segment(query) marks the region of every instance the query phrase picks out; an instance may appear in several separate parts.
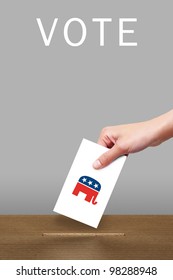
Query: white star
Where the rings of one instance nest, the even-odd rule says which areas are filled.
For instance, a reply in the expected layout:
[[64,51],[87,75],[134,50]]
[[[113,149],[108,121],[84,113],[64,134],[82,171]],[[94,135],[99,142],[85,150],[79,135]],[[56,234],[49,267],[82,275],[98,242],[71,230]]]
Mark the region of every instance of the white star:
[[87,181],[86,178],[83,178],[82,181],[85,182]]
[[98,184],[95,184],[94,187],[97,188],[98,188]]
[[89,181],[88,184],[91,185],[92,185],[92,181]]

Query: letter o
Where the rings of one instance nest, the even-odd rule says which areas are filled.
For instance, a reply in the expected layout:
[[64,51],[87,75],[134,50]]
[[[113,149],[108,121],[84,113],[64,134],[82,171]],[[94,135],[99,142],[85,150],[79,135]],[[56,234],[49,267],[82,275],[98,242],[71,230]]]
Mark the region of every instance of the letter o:
[[[73,18],[69,19],[66,23],[64,27],[64,37],[66,41],[70,46],[77,47],[81,45],[82,45],[86,38],[87,32],[85,23],[79,18]],[[69,27],[72,22],[79,22],[82,28],[82,36],[79,42],[74,43],[69,39],[68,32]]]

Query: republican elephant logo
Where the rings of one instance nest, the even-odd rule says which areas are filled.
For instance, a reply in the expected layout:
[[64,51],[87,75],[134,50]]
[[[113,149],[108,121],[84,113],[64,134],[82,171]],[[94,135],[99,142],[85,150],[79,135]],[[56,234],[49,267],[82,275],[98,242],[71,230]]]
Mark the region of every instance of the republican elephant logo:
[[90,202],[92,202],[93,205],[97,204],[96,199],[101,189],[101,186],[99,182],[92,178],[88,176],[84,176],[80,177],[72,193],[74,195],[78,196],[79,192],[86,194],[85,201]]

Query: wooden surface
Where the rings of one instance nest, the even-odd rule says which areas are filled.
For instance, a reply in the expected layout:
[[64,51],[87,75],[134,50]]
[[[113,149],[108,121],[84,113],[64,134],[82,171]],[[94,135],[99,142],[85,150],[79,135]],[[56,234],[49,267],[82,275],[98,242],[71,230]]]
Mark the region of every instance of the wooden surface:
[[[104,216],[97,230],[60,215],[0,215],[0,259],[64,259],[116,259],[173,259],[173,215],[167,215],[158,216],[149,215],[128,215],[130,216],[118,215]],[[125,236],[48,236],[43,236],[43,232],[50,233],[58,232],[62,233],[107,233],[116,232],[125,233]]]

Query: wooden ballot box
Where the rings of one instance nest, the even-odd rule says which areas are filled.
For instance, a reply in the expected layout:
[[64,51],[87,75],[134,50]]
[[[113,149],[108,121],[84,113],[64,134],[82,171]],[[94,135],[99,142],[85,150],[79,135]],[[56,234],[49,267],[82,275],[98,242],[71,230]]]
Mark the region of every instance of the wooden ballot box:
[[173,215],[108,215],[103,217],[97,229],[92,228],[83,224],[63,216],[62,215],[0,215],[0,260],[15,260],[19,259],[32,260],[71,260],[76,259],[83,260],[87,259],[94,260],[118,260],[145,259],[149,260],[156,259],[156,260],[173,259]]

